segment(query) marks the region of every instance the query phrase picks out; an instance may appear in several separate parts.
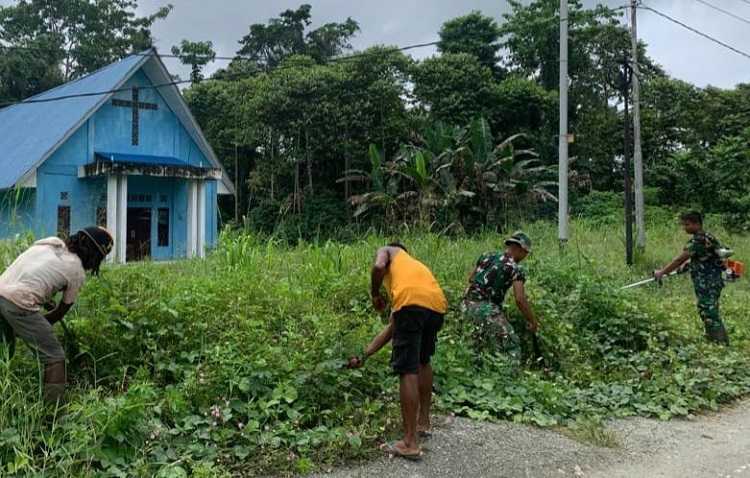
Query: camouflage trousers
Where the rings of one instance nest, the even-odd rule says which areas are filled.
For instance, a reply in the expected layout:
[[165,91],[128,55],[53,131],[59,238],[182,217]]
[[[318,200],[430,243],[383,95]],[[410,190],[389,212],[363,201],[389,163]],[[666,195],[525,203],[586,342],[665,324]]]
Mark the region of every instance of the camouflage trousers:
[[729,343],[727,331],[720,317],[719,304],[721,293],[721,287],[701,289],[696,288],[697,306],[700,317],[703,322],[707,338],[715,342],[725,344]]
[[463,320],[472,327],[472,336],[478,350],[503,353],[520,362],[521,358],[521,347],[520,340],[513,327],[506,317],[501,307],[488,301],[472,301],[464,300],[461,306]]

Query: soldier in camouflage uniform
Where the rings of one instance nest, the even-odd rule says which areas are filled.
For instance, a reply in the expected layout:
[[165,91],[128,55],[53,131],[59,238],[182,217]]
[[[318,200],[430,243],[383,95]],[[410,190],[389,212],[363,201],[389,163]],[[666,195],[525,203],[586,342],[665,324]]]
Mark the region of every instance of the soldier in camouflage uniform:
[[505,241],[506,248],[504,252],[497,251],[483,254],[479,259],[469,281],[462,305],[462,313],[465,320],[472,324],[474,340],[479,349],[506,353],[519,363],[521,359],[521,349],[519,337],[503,312],[503,303],[508,289],[513,288],[516,304],[526,319],[530,331],[537,332],[538,324],[526,298],[524,285],[526,276],[519,263],[525,259],[531,249],[531,241],[527,235],[519,231]]
[[720,251],[722,248],[720,242],[712,235],[703,230],[703,216],[697,212],[682,214],[681,221],[686,232],[692,235],[683,252],[663,269],[655,272],[655,276],[657,280],[689,263],[693,283],[700,317],[704,324],[707,339],[722,344],[729,345],[728,335],[719,314],[719,302],[724,283],[722,275],[724,267]]

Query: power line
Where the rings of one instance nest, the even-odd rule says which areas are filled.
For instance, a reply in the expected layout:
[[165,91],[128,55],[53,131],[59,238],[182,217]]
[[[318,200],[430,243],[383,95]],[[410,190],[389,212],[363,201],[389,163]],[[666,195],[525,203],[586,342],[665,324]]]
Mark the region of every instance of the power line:
[[747,19],[722,8],[712,4],[704,0],[694,0],[710,8],[736,19],[745,23],[750,24],[750,20]]
[[[223,56],[217,55],[213,56],[205,55],[196,55],[191,57],[199,60],[220,61],[225,61],[241,60],[243,59],[252,61],[256,59],[250,56],[237,54],[233,56]],[[26,51],[49,52],[50,48],[46,48],[31,46],[9,45],[4,45],[0,44],[0,50],[13,51]],[[130,56],[158,56],[163,59],[168,58],[181,59],[189,55],[178,55],[165,53],[135,52],[127,54]],[[441,41],[435,41],[426,43],[412,45],[398,49],[401,51],[408,51],[408,50],[438,45]],[[629,5],[622,5],[609,9],[613,12],[615,12],[629,8]],[[549,18],[542,21],[554,21],[556,18]],[[562,18],[558,21],[565,21],[569,18]],[[746,2],[750,4],[750,0],[741,0]]]
[[[332,58],[316,66],[320,66],[332,64],[340,62],[356,60],[363,57],[400,52],[437,45],[439,42],[434,42],[422,43],[400,47],[393,47],[375,51],[367,51],[346,56],[340,57]],[[37,99],[31,99],[14,102],[9,102],[0,104],[0,108],[3,108],[16,105],[52,102],[78,98],[106,95],[122,92],[131,91],[131,88],[121,88],[111,90],[82,93]],[[279,71],[296,68],[296,65],[285,65],[266,70],[259,70],[250,74],[242,72],[213,80],[209,79],[205,81],[228,81]],[[151,89],[158,89],[164,87],[175,86],[184,84],[193,83],[193,80],[179,80],[153,85],[138,87],[142,90]],[[135,56],[162,56],[154,53],[143,53]]]
[[739,0],[741,1],[749,5],[750,5],[750,0]]
[[[222,60],[226,60],[230,61],[237,60],[255,60],[256,58],[245,55],[223,56],[193,55],[184,55],[166,54],[146,52],[140,52],[138,53],[131,53],[127,56],[139,56],[143,57],[158,56],[161,58],[167,58],[182,59],[189,56],[198,60],[207,60],[211,61]],[[49,52],[51,49],[31,46],[0,45],[0,50],[13,51],[28,51]],[[436,41],[420,44],[410,45],[399,49],[399,51],[406,51],[414,49],[438,45],[440,41]]]
[[738,49],[701,31],[694,28],[666,14],[651,7],[642,4],[638,7],[650,11],[674,23],[703,37],[728,49],[749,59],[750,59],[750,53]]

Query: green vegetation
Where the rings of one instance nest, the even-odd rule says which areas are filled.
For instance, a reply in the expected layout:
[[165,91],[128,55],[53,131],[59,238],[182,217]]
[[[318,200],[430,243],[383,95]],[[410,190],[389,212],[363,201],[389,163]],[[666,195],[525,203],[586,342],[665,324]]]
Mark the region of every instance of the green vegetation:
[[[227,233],[209,260],[163,264],[147,263],[106,270],[101,278],[90,280],[69,322],[84,352],[70,369],[73,385],[68,408],[55,412],[41,405],[37,367],[24,346],[10,363],[0,361],[0,461],[6,476],[251,476],[258,473],[305,471],[375,454],[378,441],[398,431],[396,380],[389,374],[387,352],[375,357],[360,371],[341,370],[345,357],[356,352],[383,324],[371,311],[367,290],[369,266],[375,249],[387,239],[373,235],[349,244],[325,242],[290,247],[270,239]],[[750,327],[743,312],[750,306],[746,283],[729,285],[722,306],[733,344],[728,350],[704,342],[687,277],[675,278],[662,289],[648,288],[621,293],[617,286],[639,278],[670,257],[685,241],[673,221],[661,219],[650,230],[653,245],[632,272],[623,266],[621,234],[616,226],[576,221],[567,254],[560,258],[553,226],[539,223],[527,227],[537,246],[529,262],[531,302],[541,317],[543,350],[552,370],[548,373],[532,368],[512,372],[501,357],[475,356],[458,313],[450,312],[435,359],[439,410],[484,420],[510,420],[543,426],[574,425],[586,439],[605,440],[592,425],[605,418],[635,415],[669,418],[716,406],[750,392]],[[497,247],[502,238],[494,233],[468,238],[408,232],[399,237],[436,272],[454,307],[459,303],[468,271],[481,252]],[[715,231],[743,257],[750,255],[750,239]],[[3,265],[23,245],[0,245]]]
[[574,420],[568,427],[560,429],[560,432],[580,442],[600,447],[611,448],[616,448],[620,446],[620,441],[617,434],[614,431],[606,429],[605,424],[599,419],[582,418]]
[[[511,370],[502,357],[475,356],[458,314],[450,313],[436,359],[439,410],[485,420],[511,420],[543,426],[567,426],[578,439],[608,446],[617,444],[600,426],[606,418],[639,415],[666,419],[721,404],[750,392],[750,327],[744,317],[750,301],[746,283],[729,286],[722,306],[733,344],[728,350],[704,342],[687,278],[674,279],[665,287],[620,292],[618,286],[646,275],[676,253],[684,242],[671,208],[691,205],[713,214],[711,228],[743,258],[750,257],[750,240],[719,229],[746,230],[750,222],[750,184],[747,165],[750,148],[750,86],[702,89],[666,76],[641,46],[643,152],[645,160],[650,246],[632,271],[622,265],[623,94],[618,78],[631,46],[621,11],[570,1],[571,134],[570,194],[576,221],[567,254],[560,257],[554,227],[537,219],[552,216],[556,158],[559,1],[513,1],[500,22],[476,12],[448,21],[439,32],[439,55],[418,61],[396,49],[378,45],[347,57],[360,24],[350,18],[312,28],[312,8],[304,4],[264,23],[250,25],[231,64],[204,79],[203,69],[215,55],[211,41],[184,40],[172,50],[191,70],[192,85],[184,96],[219,157],[238,184],[240,211],[247,232],[225,232],[219,248],[205,261],[135,265],[105,271],[102,278],[91,280],[69,321],[83,352],[71,361],[72,392],[65,410],[46,410],[40,401],[39,369],[25,348],[12,361],[0,361],[0,476],[250,476],[267,472],[302,472],[374,453],[376,443],[399,427],[396,387],[383,353],[358,372],[342,370],[344,358],[357,352],[382,325],[371,311],[367,291],[368,269],[375,248],[395,232],[436,272],[455,308],[478,254],[499,246],[502,238],[493,231],[526,222],[537,247],[529,262],[531,298],[542,322],[541,343],[549,370]],[[171,6],[140,18],[137,0],[16,1],[0,10],[0,58],[0,102],[20,100],[151,45],[151,26],[168,16]],[[17,244],[0,243],[0,265],[7,265],[31,239],[21,234]],[[0,206],[22,213],[29,198],[16,190],[0,196]]]

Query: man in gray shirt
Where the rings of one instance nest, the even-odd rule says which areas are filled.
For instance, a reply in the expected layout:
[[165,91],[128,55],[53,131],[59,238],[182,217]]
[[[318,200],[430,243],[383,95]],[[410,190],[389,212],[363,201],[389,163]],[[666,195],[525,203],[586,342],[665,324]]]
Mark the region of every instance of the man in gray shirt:
[[[44,398],[49,402],[55,402],[62,397],[66,386],[65,356],[63,348],[52,330],[52,325],[61,320],[73,305],[84,282],[86,270],[97,274],[101,263],[113,248],[113,238],[104,228],[90,227],[80,231],[64,241],[56,237],[46,238],[35,243],[15,260],[0,277],[0,329],[10,350],[14,350],[15,336],[20,337],[36,351],[45,367],[44,378]],[[55,294],[62,292],[62,300],[43,316],[41,309],[54,300]]]

